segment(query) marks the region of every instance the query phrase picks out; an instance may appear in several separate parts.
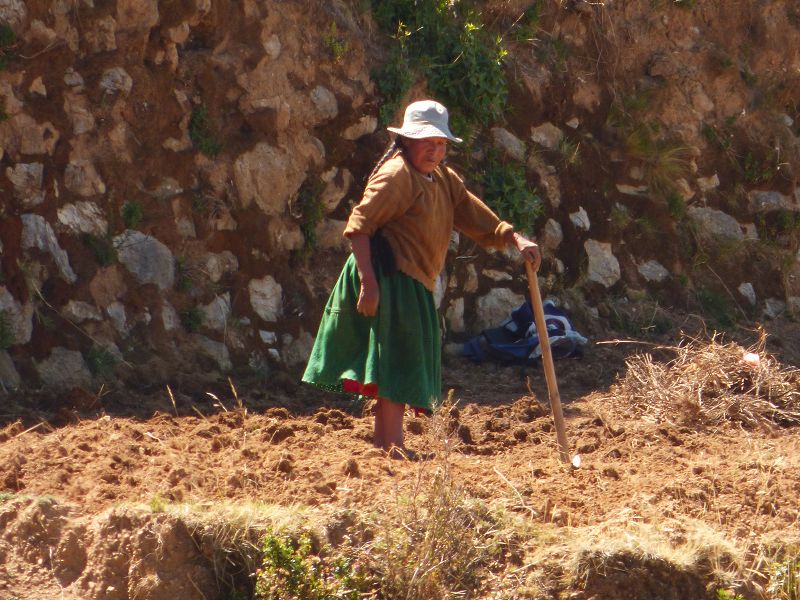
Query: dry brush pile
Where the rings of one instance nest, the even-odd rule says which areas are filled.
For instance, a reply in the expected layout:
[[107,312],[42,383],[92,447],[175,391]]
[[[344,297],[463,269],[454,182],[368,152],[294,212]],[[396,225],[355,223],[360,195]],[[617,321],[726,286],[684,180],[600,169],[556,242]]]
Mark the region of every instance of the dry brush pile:
[[683,424],[698,423],[716,425],[726,421],[749,427],[788,427],[800,424],[800,370],[783,365],[766,351],[766,333],[759,329],[759,340],[747,349],[732,341],[726,342],[720,334],[714,333],[708,341],[685,336],[677,346],[657,346],[657,351],[673,353],[675,357],[665,362],[658,362],[651,353],[636,354],[626,361],[626,373],[612,390],[613,397],[626,399],[632,408],[642,415],[657,421],[676,421]]

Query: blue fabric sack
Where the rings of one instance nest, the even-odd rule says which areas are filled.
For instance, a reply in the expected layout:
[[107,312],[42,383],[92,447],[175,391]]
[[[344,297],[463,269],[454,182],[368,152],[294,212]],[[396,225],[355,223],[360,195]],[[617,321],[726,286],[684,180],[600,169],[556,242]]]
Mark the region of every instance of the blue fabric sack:
[[[502,364],[520,364],[535,365],[541,356],[541,347],[530,302],[526,301],[511,313],[510,317],[497,327],[485,330],[465,343],[463,347],[463,355],[477,363],[489,360]],[[589,341],[575,330],[565,312],[555,305],[554,301],[548,300],[543,303],[543,310],[552,354],[554,359],[582,356],[584,348]]]

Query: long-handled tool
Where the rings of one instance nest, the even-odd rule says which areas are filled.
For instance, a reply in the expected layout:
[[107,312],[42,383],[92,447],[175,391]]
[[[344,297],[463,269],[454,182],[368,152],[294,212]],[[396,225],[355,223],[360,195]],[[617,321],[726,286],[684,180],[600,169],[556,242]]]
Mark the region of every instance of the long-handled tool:
[[526,261],[525,265],[527,273],[529,288],[539,342],[541,346],[544,367],[550,403],[556,430],[559,452],[562,462],[568,463],[571,461],[569,451],[563,414],[553,361],[542,301],[536,274],[531,263]]

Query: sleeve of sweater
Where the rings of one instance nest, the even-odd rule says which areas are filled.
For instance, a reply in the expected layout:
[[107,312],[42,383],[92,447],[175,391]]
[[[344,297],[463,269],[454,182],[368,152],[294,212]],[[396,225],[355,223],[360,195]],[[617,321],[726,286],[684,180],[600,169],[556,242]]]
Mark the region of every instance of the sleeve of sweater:
[[454,201],[454,227],[459,230],[485,248],[491,247],[501,249],[506,245],[505,236],[514,230],[511,224],[502,220],[480,199],[468,190],[459,176],[451,170],[447,168]]
[[407,211],[413,200],[412,179],[404,160],[399,155],[385,162],[376,174],[371,177],[360,202],[353,208],[343,234],[348,237],[356,233],[363,233],[372,236],[378,228]]

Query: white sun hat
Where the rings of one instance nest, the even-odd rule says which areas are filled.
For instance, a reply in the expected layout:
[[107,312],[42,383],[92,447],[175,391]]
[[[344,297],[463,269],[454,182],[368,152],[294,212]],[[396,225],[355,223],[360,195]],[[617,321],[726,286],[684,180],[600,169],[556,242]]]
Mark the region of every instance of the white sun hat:
[[400,128],[392,127],[386,127],[389,131],[408,138],[417,139],[436,137],[443,137],[454,142],[463,142],[461,138],[455,137],[451,132],[448,125],[448,111],[441,103],[431,100],[424,100],[410,103],[405,111],[403,124]]

